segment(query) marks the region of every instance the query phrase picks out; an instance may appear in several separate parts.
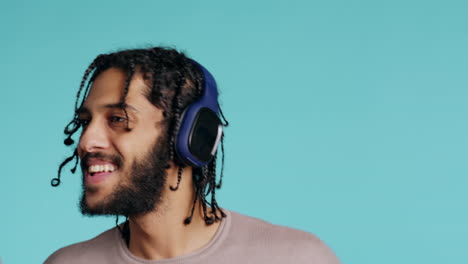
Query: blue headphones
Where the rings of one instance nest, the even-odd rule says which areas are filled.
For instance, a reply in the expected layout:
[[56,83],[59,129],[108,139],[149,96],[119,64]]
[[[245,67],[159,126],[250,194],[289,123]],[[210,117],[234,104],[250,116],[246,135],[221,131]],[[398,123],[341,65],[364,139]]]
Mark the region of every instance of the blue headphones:
[[216,154],[217,146],[221,139],[223,132],[223,125],[219,117],[218,92],[216,82],[208,70],[194,60],[189,60],[198,67],[202,74],[202,93],[201,98],[188,106],[184,111],[182,115],[175,142],[175,147],[176,153],[179,158],[184,164],[195,167],[202,167],[208,164]]

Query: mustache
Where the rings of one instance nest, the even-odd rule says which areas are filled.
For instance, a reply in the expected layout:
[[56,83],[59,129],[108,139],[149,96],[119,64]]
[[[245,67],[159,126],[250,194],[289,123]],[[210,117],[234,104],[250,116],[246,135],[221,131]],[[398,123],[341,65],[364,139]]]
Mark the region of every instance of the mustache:
[[80,162],[80,166],[83,172],[87,169],[89,161],[89,159],[94,158],[112,162],[114,164],[117,166],[117,169],[121,167],[123,163],[123,161],[121,157],[117,155],[105,154],[101,152],[95,152],[91,153],[86,153],[83,157]]

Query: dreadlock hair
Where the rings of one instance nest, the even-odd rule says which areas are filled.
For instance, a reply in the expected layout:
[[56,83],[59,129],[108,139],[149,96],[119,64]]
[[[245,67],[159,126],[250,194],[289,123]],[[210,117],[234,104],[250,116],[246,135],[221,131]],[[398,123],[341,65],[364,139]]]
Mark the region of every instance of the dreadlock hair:
[[[127,73],[123,94],[119,104],[127,118],[126,130],[131,131],[128,125],[128,119],[126,107],[126,98],[133,75],[137,72],[142,74],[144,80],[148,87],[146,97],[155,106],[162,110],[164,120],[162,125],[168,132],[169,141],[167,145],[168,151],[165,160],[165,168],[169,168],[171,160],[179,167],[176,187],[170,185],[170,190],[176,191],[180,183],[183,170],[185,166],[178,158],[175,153],[175,140],[178,127],[181,121],[181,116],[185,108],[201,96],[203,80],[202,73],[183,53],[170,48],[154,47],[155,48],[125,50],[97,56],[85,71],[76,96],[74,117],[65,128],[64,133],[66,137],[64,144],[68,146],[75,144],[72,137],[82,125],[78,116],[78,111],[83,105],[92,84],[99,74],[112,67],[120,69]],[[199,200],[203,209],[204,222],[208,225],[226,216],[216,201],[215,190],[221,188],[224,166],[224,135],[221,140],[222,161],[220,181],[216,184],[216,155],[210,163],[200,168],[193,168],[193,173],[195,196],[190,215],[183,220],[184,224],[189,224],[193,218],[196,202]],[[62,170],[64,166],[75,158],[75,164],[70,172],[74,173],[78,164],[78,155],[76,147],[73,154],[61,163],[58,170],[58,176],[51,181],[51,185],[55,187],[59,185]],[[219,107],[224,127],[229,124]],[[126,221],[123,228],[122,235],[128,231],[128,221]],[[211,217],[207,211],[207,206],[211,207]],[[211,201],[206,200],[211,196]]]

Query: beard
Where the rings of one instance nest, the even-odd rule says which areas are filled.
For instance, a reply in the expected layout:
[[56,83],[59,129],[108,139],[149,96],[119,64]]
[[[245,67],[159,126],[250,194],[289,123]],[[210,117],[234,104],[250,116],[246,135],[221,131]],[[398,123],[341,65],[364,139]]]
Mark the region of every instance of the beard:
[[[142,214],[155,210],[161,202],[163,190],[166,183],[167,174],[165,169],[167,163],[166,150],[164,142],[160,137],[152,147],[151,150],[143,159],[134,161],[130,169],[130,182],[125,184],[121,181],[114,189],[111,194],[98,204],[91,208],[86,202],[86,192],[92,192],[97,190],[90,187],[86,187],[83,179],[83,191],[80,202],[80,209],[82,214],[87,216],[108,215],[121,215],[128,216]],[[98,152],[86,154],[81,161],[82,172],[89,158],[101,158],[111,161],[118,166],[116,167],[121,169],[123,162],[120,156],[107,155]]]

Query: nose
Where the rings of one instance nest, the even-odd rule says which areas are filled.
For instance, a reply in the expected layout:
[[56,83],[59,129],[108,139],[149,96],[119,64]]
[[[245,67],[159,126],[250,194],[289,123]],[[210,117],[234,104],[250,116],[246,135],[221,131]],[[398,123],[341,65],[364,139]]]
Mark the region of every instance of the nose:
[[104,150],[108,148],[110,144],[107,132],[103,124],[100,124],[99,120],[94,120],[89,123],[87,127],[83,128],[84,129],[80,137],[78,151],[79,156],[82,157],[87,153],[90,153]]

